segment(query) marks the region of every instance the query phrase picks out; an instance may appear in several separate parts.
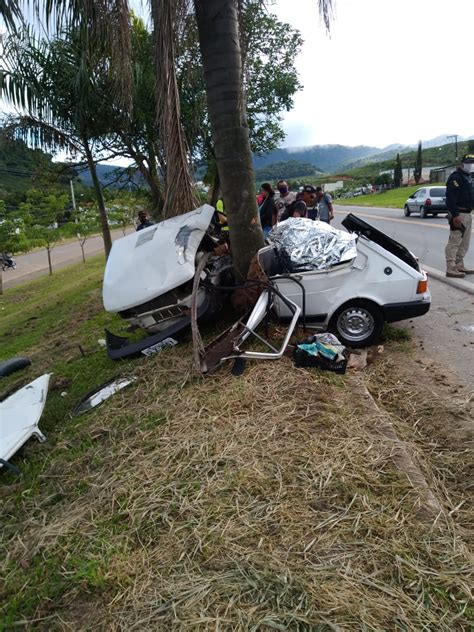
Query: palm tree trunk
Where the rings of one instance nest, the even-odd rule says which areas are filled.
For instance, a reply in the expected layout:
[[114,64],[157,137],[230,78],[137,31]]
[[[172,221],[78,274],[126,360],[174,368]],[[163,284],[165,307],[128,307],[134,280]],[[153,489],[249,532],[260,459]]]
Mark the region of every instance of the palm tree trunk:
[[246,121],[242,80],[242,69],[238,27],[237,0],[194,0],[203,65],[209,116],[212,129],[216,158],[223,197],[230,230],[230,237],[234,267],[240,278],[245,278],[252,258],[263,243],[263,238],[256,205],[254,178],[248,126]]
[[151,0],[152,14],[154,29],[157,72],[156,90],[157,116],[160,132],[160,138],[163,145],[166,160],[165,183],[165,199],[163,211],[164,217],[171,217],[188,212],[199,205],[193,183],[188,160],[188,152],[180,118],[180,104],[175,65],[175,49],[174,40],[177,23],[177,13],[180,3],[175,0]]
[[92,154],[87,138],[83,138],[82,140],[87,161],[93,183],[96,196],[101,224],[106,259],[108,258],[112,245],[111,235],[101,186],[97,174],[96,166]]

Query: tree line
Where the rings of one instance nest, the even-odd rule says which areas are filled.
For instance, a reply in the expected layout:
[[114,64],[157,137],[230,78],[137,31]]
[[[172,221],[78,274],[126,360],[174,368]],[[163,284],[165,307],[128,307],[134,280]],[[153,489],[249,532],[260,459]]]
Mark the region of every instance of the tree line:
[[[251,257],[263,242],[256,207],[251,152],[272,150],[282,139],[281,112],[291,107],[293,94],[299,87],[294,61],[301,43],[300,35],[267,11],[263,3],[252,0],[194,0],[191,11],[187,3],[168,0],[150,0],[152,27],[150,32],[139,18],[128,12],[127,4],[118,0],[77,0],[73,3],[56,0],[47,3],[50,13],[42,19],[47,28],[55,18],[53,35],[39,35],[26,23],[17,0],[6,3],[0,3],[0,9],[11,33],[4,43],[3,65],[0,71],[1,95],[20,108],[21,114],[5,122],[4,132],[51,151],[62,149],[81,157],[90,168],[106,251],[110,250],[110,235],[104,201],[95,166],[100,159],[122,156],[130,158],[151,187],[153,212],[165,217],[191,210],[196,204],[196,193],[191,177],[193,161],[204,158],[208,167],[207,179],[221,191],[226,202],[235,269],[244,276]],[[328,25],[330,0],[319,1]],[[33,2],[40,13],[45,3]]]

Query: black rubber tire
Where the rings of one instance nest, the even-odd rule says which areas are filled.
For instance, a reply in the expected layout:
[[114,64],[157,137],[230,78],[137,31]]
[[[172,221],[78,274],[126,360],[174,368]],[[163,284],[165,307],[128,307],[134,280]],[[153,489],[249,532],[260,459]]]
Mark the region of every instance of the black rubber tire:
[[[384,323],[384,317],[381,309],[374,303],[370,301],[362,299],[356,299],[341,306],[332,317],[328,329],[335,334],[341,343],[349,347],[356,348],[366,347],[374,344],[379,341],[382,331]],[[350,329],[352,326],[352,334]]]
[[428,215],[426,211],[425,207],[421,206],[420,209],[420,218],[425,219],[429,216]]
[[408,217],[411,215],[411,211],[409,209],[408,205],[405,205],[404,208],[404,214],[407,218]]

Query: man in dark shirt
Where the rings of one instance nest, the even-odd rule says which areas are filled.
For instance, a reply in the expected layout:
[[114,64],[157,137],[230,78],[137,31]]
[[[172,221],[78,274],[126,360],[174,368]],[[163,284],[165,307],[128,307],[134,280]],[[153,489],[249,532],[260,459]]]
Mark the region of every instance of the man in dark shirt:
[[470,242],[472,223],[471,211],[473,203],[472,196],[472,190],[471,171],[474,166],[466,155],[462,162],[457,165],[455,171],[449,177],[446,184],[446,204],[449,212],[448,217],[450,228],[449,236],[445,251],[447,270],[446,277],[462,278],[467,274],[474,274],[474,270],[467,269],[464,264],[464,258],[468,251]]
[[140,211],[138,214],[138,218],[139,222],[136,228],[137,231],[141,230],[145,228],[153,225],[154,223],[148,219],[148,214],[144,211]]
[[311,185],[304,185],[301,195],[297,197],[296,201],[289,206],[281,218],[282,221],[291,217],[301,217],[315,220],[317,216],[316,193],[316,188]]

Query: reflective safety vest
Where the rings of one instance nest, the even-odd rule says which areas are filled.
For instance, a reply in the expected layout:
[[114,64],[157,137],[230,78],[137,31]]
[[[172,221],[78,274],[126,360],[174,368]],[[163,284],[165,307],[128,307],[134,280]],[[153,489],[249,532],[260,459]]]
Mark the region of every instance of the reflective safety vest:
[[216,208],[220,225],[221,225],[221,230],[224,231],[229,231],[229,227],[227,222],[227,218],[224,212],[224,203],[222,199],[218,199],[216,203]]

